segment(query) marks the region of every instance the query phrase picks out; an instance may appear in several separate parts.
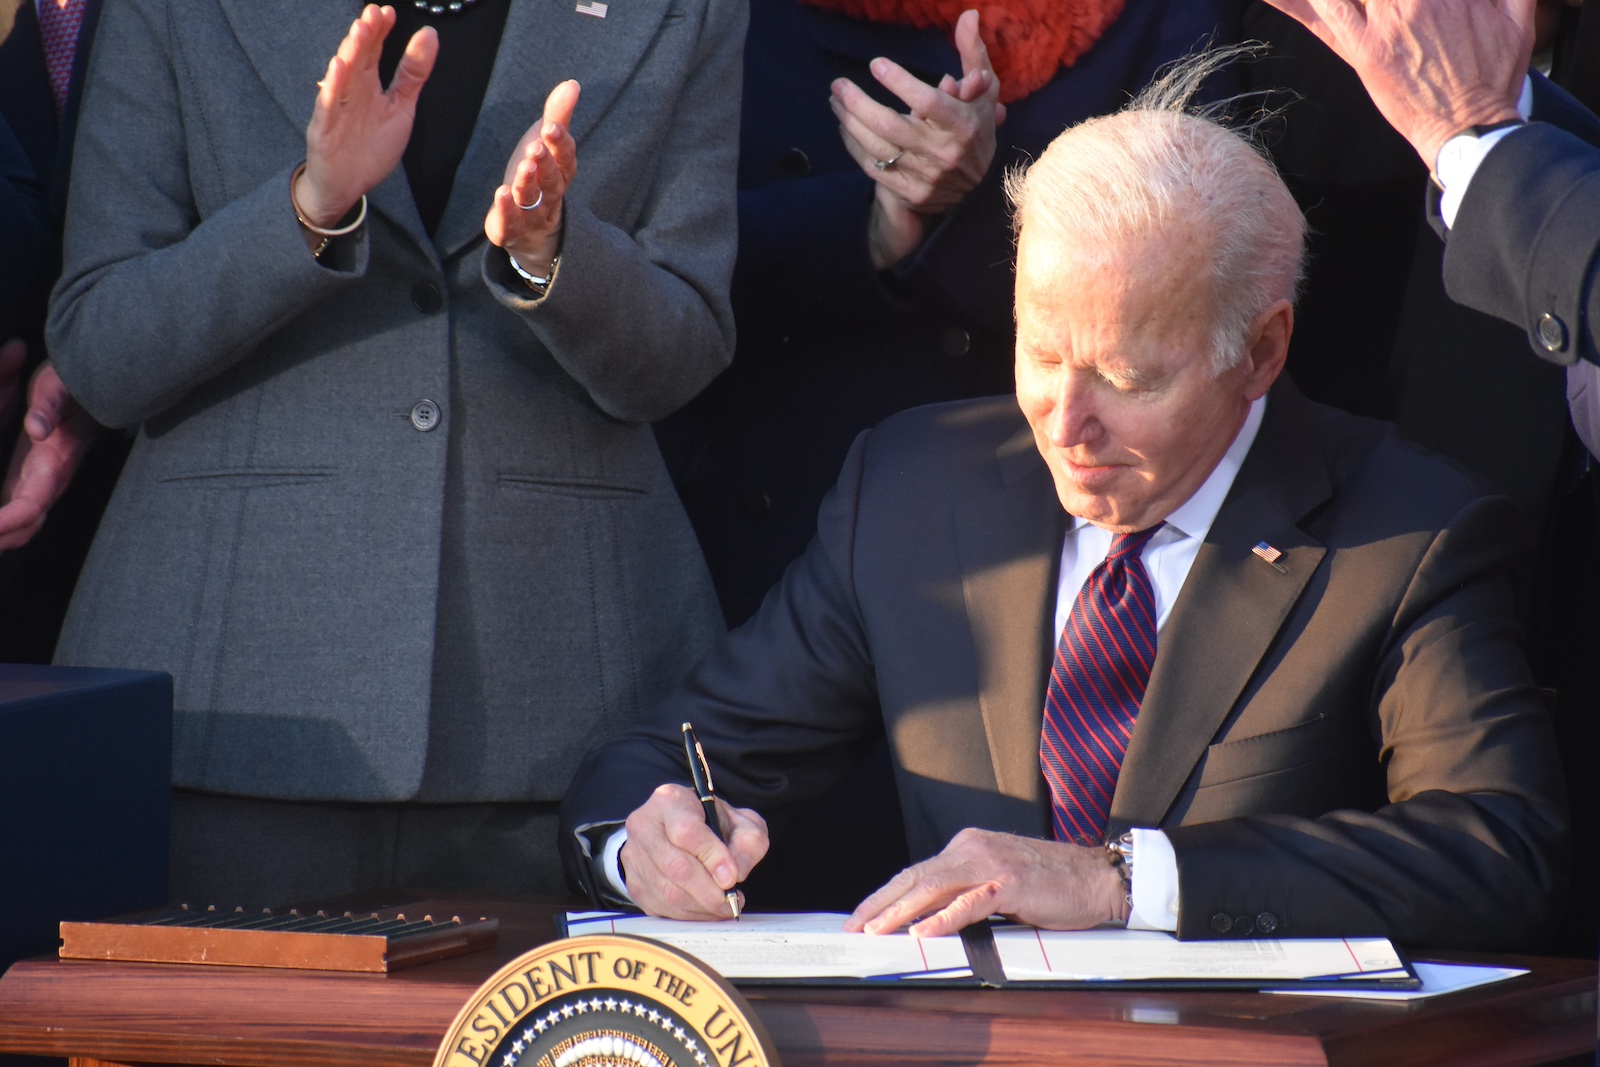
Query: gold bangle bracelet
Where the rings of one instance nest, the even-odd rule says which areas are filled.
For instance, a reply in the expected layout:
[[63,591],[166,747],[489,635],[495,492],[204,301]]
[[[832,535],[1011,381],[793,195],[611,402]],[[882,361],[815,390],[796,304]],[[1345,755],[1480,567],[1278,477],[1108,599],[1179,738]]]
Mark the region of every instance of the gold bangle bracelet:
[[[347,235],[355,231],[364,223],[367,213],[367,198],[364,193],[360,200],[357,214],[354,220],[346,225],[330,229],[317,226],[308,219],[299,206],[295,196],[295,186],[300,176],[305,172],[307,164],[303,161],[291,175],[290,192],[291,205],[300,224],[315,235],[328,239]],[[313,254],[318,256],[323,248],[319,248]]]

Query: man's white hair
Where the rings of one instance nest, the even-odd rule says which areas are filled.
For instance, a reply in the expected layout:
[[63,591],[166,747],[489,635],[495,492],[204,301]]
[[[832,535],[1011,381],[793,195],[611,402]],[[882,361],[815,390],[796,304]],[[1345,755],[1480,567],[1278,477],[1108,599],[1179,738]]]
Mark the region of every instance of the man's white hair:
[[1177,62],[1119,112],[1086,120],[1058,136],[1036,162],[1005,177],[1017,232],[1037,225],[1052,239],[1074,248],[1109,249],[1123,241],[1188,229],[1210,248],[1212,297],[1211,356],[1213,373],[1220,374],[1242,360],[1252,323],[1279,299],[1295,299],[1302,278],[1306,225],[1303,215],[1268,157],[1247,135],[1227,128],[1213,117],[1223,105],[1197,109],[1193,100],[1205,79],[1254,48],[1238,46],[1206,51]]

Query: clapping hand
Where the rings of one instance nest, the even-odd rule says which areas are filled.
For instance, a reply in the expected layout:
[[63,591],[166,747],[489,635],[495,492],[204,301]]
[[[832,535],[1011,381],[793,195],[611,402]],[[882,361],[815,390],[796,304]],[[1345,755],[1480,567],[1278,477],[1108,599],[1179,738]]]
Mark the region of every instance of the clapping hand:
[[[387,91],[379,84],[378,67],[384,41],[396,22],[394,8],[368,4],[352,26],[325,70],[306,135],[306,165],[290,192],[294,205],[303,219],[323,229],[334,228],[367,193],[383,181],[400,162],[412,130],[417,98],[432,70],[438,49],[437,33],[430,27],[421,28],[409,41]],[[318,237],[306,230],[308,247],[317,247]]]
[[577,149],[570,132],[572,116],[580,95],[579,83],[570,79],[555,86],[546,100],[543,116],[527,130],[507,164],[502,184],[496,189],[484,226],[488,241],[506,250],[524,270],[547,277],[552,262],[559,251],[565,193],[577,170]]
[[872,75],[911,109],[905,115],[877,103],[852,81],[840,78],[833,83],[830,101],[848,152],[877,184],[868,237],[875,267],[886,270],[916,249],[925,234],[927,220],[952,210],[984,179],[996,151],[996,126],[1004,121],[1005,109],[998,101],[1000,87],[979,32],[979,13],[970,9],[959,18],[954,34],[964,73],[959,81],[946,74],[937,87],[928,85],[892,61],[881,57],[871,62]]

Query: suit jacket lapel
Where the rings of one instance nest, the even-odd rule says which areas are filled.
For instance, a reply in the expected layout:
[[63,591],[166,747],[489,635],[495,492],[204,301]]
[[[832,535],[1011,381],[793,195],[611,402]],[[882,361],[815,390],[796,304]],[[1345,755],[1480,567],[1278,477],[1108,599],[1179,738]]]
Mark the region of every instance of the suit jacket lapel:
[[1056,579],[1066,518],[1045,465],[1035,449],[1031,432],[1025,427],[999,450],[1000,487],[968,502],[955,519],[965,602],[976,656],[980,704],[999,794],[1035,809],[1033,817],[1016,821],[1036,823],[1035,832],[1048,835],[1048,808],[1038,761],[1038,748],[1047,674],[1054,643],[1052,632]]
[[[1298,528],[1298,520],[1331,495],[1325,460],[1309,427],[1314,420],[1309,404],[1285,382],[1272,391],[1259,434],[1201,548],[1160,637],[1157,658],[1120,775],[1108,829],[1113,835],[1133,826],[1157,826],[1239,698],[1324,555],[1326,547]],[[1283,552],[1275,567],[1254,554],[1251,549],[1262,540]]]
[[582,13],[572,0],[513,0],[497,57],[479,117],[435,237],[441,258],[449,258],[483,234],[483,221],[495,189],[501,184],[507,162],[526,130],[542,117],[543,101],[555,84],[572,77],[580,80],[582,90],[571,131],[579,144],[580,176],[585,162],[582,146],[586,134],[609,109],[628,82],[669,8],[669,0],[610,0],[604,19]]

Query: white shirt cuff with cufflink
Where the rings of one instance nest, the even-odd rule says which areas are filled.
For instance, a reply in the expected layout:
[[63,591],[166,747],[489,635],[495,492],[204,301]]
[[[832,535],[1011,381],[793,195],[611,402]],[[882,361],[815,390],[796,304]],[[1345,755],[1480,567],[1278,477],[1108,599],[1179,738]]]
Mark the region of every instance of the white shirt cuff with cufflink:
[[[1453,137],[1442,146],[1436,161],[1436,176],[1442,191],[1439,205],[1440,217],[1447,228],[1453,228],[1456,216],[1471,180],[1491,149],[1521,127],[1510,126],[1476,137],[1466,134]],[[1516,107],[1525,123],[1530,117],[1533,101],[1531,76],[1526,76]]]
[[612,893],[631,904],[635,903],[628,891],[620,864],[620,851],[628,838],[627,829],[620,826],[606,838],[601,850],[600,860],[597,866],[598,872],[605,880]]

